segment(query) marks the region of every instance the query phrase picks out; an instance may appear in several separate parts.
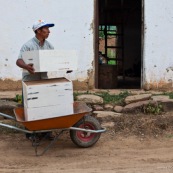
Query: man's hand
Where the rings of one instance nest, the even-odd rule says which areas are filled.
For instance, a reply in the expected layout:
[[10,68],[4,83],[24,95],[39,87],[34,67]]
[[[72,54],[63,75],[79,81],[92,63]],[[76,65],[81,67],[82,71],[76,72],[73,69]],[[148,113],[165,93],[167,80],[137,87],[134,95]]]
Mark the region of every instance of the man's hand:
[[22,59],[19,59],[16,61],[16,65],[20,67],[21,68],[26,69],[30,74],[34,74],[35,73],[35,69],[33,68],[33,64],[25,64],[25,63]]
[[31,74],[34,74],[35,73],[35,69],[33,68],[33,64],[27,64],[25,69]]

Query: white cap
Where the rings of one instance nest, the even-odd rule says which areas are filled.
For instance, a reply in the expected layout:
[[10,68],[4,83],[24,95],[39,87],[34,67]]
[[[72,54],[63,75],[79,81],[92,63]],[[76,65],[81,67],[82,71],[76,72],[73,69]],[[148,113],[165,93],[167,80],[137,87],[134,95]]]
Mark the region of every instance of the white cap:
[[36,21],[33,25],[32,29],[34,30],[32,31],[35,31],[40,28],[45,26],[52,27],[55,25],[52,23],[47,23],[47,22],[43,20],[40,20]]

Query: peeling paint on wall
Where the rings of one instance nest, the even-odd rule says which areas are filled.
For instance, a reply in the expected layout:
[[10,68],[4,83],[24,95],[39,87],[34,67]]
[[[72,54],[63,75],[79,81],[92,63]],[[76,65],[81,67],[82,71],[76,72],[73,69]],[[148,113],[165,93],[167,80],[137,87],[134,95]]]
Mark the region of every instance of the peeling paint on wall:
[[94,31],[94,22],[92,20],[92,23],[90,25],[90,29],[88,30],[92,31],[93,34]]

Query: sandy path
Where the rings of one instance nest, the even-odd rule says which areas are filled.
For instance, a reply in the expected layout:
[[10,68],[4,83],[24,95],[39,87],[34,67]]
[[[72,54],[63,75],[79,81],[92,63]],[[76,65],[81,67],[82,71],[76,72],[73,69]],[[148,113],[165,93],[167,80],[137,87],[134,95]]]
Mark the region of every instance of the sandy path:
[[61,137],[60,141],[43,156],[41,157],[36,157],[34,154],[34,150],[31,145],[31,143],[24,138],[23,134],[7,134],[9,135],[0,134],[0,172],[5,173],[27,173],[35,172],[38,173],[106,173],[173,173],[173,138],[146,139],[142,140],[141,142],[139,138],[131,137],[126,138],[124,137],[117,137],[108,132],[108,133],[102,135],[99,141],[94,147],[86,149],[77,148],[71,141],[69,137],[65,135]]

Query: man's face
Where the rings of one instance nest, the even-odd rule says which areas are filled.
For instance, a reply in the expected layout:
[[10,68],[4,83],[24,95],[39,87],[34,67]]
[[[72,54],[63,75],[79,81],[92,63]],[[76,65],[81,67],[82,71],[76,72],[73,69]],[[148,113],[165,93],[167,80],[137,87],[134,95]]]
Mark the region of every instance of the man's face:
[[50,32],[49,27],[43,27],[37,30],[37,34],[40,34],[38,35],[44,39],[48,38]]

